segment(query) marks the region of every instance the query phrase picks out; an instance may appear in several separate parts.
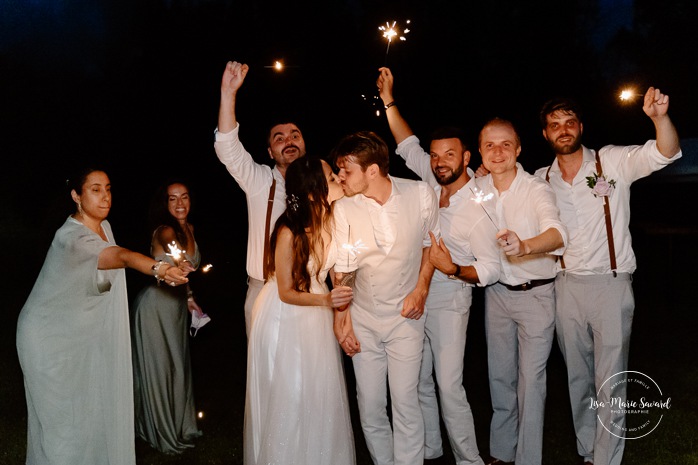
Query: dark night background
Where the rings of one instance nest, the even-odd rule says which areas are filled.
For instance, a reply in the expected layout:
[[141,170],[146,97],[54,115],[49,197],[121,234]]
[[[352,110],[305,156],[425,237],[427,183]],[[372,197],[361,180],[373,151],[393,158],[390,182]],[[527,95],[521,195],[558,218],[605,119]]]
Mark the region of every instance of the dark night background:
[[[540,135],[536,112],[546,98],[562,94],[578,98],[586,109],[585,142],[590,145],[641,143],[653,136],[653,127],[642,111],[640,101],[622,105],[617,96],[622,87],[633,84],[641,93],[652,84],[672,96],[670,113],[683,139],[698,137],[692,112],[698,105],[694,78],[698,73],[695,1],[611,0],[457,2],[441,0],[418,2],[327,1],[320,3],[212,1],[86,1],[0,0],[0,115],[0,152],[2,156],[2,220],[21,227],[55,229],[71,205],[61,186],[73,166],[94,160],[107,165],[115,193],[111,218],[118,240],[132,246],[143,241],[143,231],[136,231],[156,184],[170,174],[187,174],[200,201],[196,211],[201,230],[233,233],[245,227],[241,192],[214,155],[212,144],[217,115],[220,76],[227,60],[246,62],[252,67],[239,95],[238,110],[242,141],[261,163],[267,160],[264,139],[267,126],[279,113],[290,114],[301,123],[310,151],[325,155],[342,134],[361,129],[376,129],[394,147],[383,116],[377,117],[361,95],[373,96],[378,67],[387,62],[396,76],[396,98],[417,135],[425,139],[432,128],[445,122],[465,127],[474,147],[479,126],[492,115],[512,119],[519,127],[523,143],[522,164],[530,171],[547,163],[551,156]],[[407,42],[394,41],[386,58],[386,43],[377,26],[396,19],[402,25],[411,20]],[[288,66],[281,74],[267,67],[280,59]],[[398,160],[394,161],[393,173],[411,177]],[[43,257],[44,243],[36,251]]]
[[[33,284],[54,233],[74,207],[63,184],[75,166],[97,163],[106,167],[113,186],[112,226],[119,244],[147,253],[151,234],[146,225],[148,202],[157,185],[170,175],[182,175],[189,180],[196,200],[191,218],[206,262],[215,265],[210,277],[195,276],[202,305],[214,319],[209,335],[244,341],[242,311],[245,283],[246,209],[244,195],[213,152],[213,131],[217,122],[220,76],[228,59],[247,63],[252,67],[238,96],[237,114],[243,143],[259,162],[267,162],[265,138],[267,127],[278,115],[292,115],[304,132],[309,152],[325,155],[343,134],[367,128],[379,132],[395,148],[385,120],[361,96],[373,97],[378,67],[387,64],[395,74],[395,96],[403,115],[423,141],[434,127],[449,123],[465,127],[474,149],[480,125],[494,115],[510,119],[519,127],[523,148],[520,161],[529,172],[549,163],[551,155],[540,133],[538,110],[547,97],[566,95],[578,98],[586,113],[584,141],[587,146],[641,144],[655,135],[639,101],[622,105],[617,94],[629,84],[642,93],[652,84],[671,96],[670,114],[684,143],[684,160],[633,187],[633,230],[640,269],[658,258],[658,267],[695,276],[692,266],[684,270],[653,255],[697,236],[698,217],[693,206],[698,187],[698,126],[694,115],[698,104],[698,4],[693,0],[531,0],[452,1],[442,0],[387,2],[353,0],[314,2],[211,0],[102,0],[0,0],[0,237],[5,261],[1,288],[5,297],[2,357],[16,363],[14,332],[16,317]],[[377,27],[395,19],[402,26],[410,19],[406,42],[393,41],[389,53]],[[244,364],[244,353],[210,355],[210,364]],[[128,272],[132,298],[146,279]],[[392,174],[411,177],[400,160],[392,158]],[[280,73],[268,67],[280,59],[288,66]],[[233,382],[245,383],[242,369]],[[475,149],[471,168],[480,165]],[[0,418],[7,407],[0,402]],[[667,239],[658,246],[655,237]]]

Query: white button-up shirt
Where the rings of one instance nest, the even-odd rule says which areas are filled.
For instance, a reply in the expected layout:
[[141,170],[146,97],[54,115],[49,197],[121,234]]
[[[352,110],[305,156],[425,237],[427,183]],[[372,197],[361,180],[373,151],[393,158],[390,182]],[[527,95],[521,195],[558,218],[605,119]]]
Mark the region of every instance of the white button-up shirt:
[[[485,196],[492,194],[492,198],[481,203],[495,221],[500,229],[506,228],[515,232],[522,241],[537,236],[551,228],[558,229],[566,246],[567,242],[567,230],[561,221],[555,195],[550,185],[543,180],[526,172],[521,165],[517,163],[517,174],[509,189],[500,194],[494,186],[491,175],[476,179],[477,184]],[[565,246],[549,253],[533,254],[520,257],[508,256],[500,249],[501,272],[500,281],[509,285],[518,285],[537,279],[546,279],[555,277],[557,256],[562,254]]]
[[[450,252],[454,263],[464,266],[473,266],[477,272],[480,286],[485,286],[498,281],[500,272],[500,257],[496,237],[498,230],[482,207],[473,200],[477,188],[472,170],[466,168],[471,179],[466,185],[450,197],[448,206],[439,208],[439,218],[442,238]],[[439,198],[443,187],[437,181],[431,168],[430,155],[420,146],[418,137],[411,135],[397,145],[396,153],[404,159],[407,167],[433,188]],[[437,282],[448,281],[448,276],[436,269],[432,281]]]
[[269,234],[271,234],[275,223],[278,218],[285,210],[286,205],[285,196],[285,180],[276,167],[272,168],[266,165],[256,163],[252,157],[245,149],[239,139],[239,132],[240,124],[229,133],[221,133],[216,130],[214,147],[218,157],[245,193],[247,201],[248,225],[247,256],[246,266],[248,275],[252,278],[259,280],[264,280],[263,270],[264,236],[268,200],[272,179],[276,179],[275,193],[270,223]]
[[[564,254],[564,263],[567,272],[583,275],[606,274],[611,272],[609,251],[603,203],[605,197],[596,197],[587,183],[587,177],[592,176],[596,173],[595,152],[583,146],[583,163],[571,185],[564,181],[556,158],[550,168],[549,182],[555,192],[562,220],[569,232],[569,243]],[[636,180],[642,178],[668,165],[682,156],[681,151],[669,160],[659,152],[656,146],[656,141],[651,140],[643,145],[627,146],[606,146],[599,150],[603,174],[609,182],[614,181],[615,185],[609,196],[614,245],[618,272],[633,273],[636,268],[636,261],[632,246],[629,228],[630,214],[630,186]],[[546,179],[547,166],[536,171],[536,175]]]
[[400,313],[404,299],[417,285],[424,248],[430,246],[429,230],[440,238],[438,200],[432,188],[424,182],[391,177],[391,194],[383,205],[361,194],[343,198],[335,202],[333,207],[336,239],[339,245],[335,271],[340,272],[357,271],[352,306],[352,317],[356,318],[362,312],[391,317]]

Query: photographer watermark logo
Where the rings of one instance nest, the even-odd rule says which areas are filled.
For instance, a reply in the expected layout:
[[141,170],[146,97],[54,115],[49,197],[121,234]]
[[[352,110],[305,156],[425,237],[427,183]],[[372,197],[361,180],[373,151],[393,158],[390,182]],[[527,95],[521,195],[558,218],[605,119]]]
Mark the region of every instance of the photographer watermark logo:
[[599,422],[607,431],[617,437],[627,439],[638,439],[648,435],[658,427],[664,415],[671,407],[671,397],[665,397],[655,381],[643,373],[636,371],[623,371],[612,376],[606,380],[598,390],[596,398],[589,398],[589,408],[595,411]]

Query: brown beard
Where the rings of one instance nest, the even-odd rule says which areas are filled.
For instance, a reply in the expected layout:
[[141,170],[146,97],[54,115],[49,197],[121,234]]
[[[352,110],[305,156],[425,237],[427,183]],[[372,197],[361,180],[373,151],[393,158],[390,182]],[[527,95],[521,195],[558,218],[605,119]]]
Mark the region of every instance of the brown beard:
[[559,145],[554,141],[550,140],[548,141],[550,146],[553,150],[556,155],[566,155],[571,154],[577,151],[582,145],[580,136],[576,136],[570,145]]

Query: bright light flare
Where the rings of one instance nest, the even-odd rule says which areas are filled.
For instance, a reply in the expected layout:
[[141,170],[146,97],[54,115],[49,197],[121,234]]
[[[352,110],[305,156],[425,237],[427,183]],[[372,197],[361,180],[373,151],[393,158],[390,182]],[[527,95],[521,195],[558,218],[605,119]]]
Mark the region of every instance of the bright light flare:
[[284,69],[290,67],[285,65],[282,61],[278,60],[277,60],[275,61],[274,61],[273,65],[268,65],[264,66],[264,68],[271,69],[278,72],[282,72]]
[[633,89],[625,89],[620,92],[619,97],[620,100],[626,102],[634,100],[637,97],[642,96]]
[[341,248],[347,250],[352,257],[355,257],[362,252],[360,251],[368,249],[361,239],[360,239],[353,244],[347,243],[342,244]]
[[169,244],[168,245],[169,253],[166,253],[166,255],[171,256],[175,264],[177,267],[182,259],[184,251],[178,248],[178,247],[175,241],[173,241]]
[[[387,39],[389,44],[392,42],[393,38],[398,37],[399,40],[404,41],[407,39],[403,34],[407,34],[411,31],[407,28],[402,29],[402,33],[400,32],[400,28],[397,23],[397,21],[392,21],[392,25],[389,21],[382,25],[378,28],[382,33],[382,37]],[[406,20],[406,24],[410,24],[410,20]]]
[[199,419],[203,419],[204,417],[204,413],[203,411],[199,411],[197,414],[197,418]]
[[211,264],[207,264],[201,268],[203,273],[207,273],[209,271],[213,268],[213,265]]

